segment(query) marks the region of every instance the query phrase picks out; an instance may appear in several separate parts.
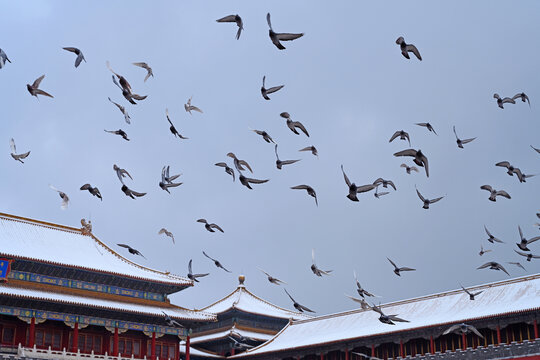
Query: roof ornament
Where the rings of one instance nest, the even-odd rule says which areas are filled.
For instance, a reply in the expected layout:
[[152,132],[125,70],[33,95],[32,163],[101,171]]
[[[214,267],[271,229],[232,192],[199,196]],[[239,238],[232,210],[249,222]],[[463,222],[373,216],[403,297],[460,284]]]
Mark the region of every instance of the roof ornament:
[[239,286],[244,286],[245,276],[243,275],[239,275],[238,280],[239,282]]
[[81,220],[81,224],[82,226],[81,231],[82,235],[91,235],[92,231],[92,225],[91,220],[88,220],[88,223],[84,218],[82,219]]

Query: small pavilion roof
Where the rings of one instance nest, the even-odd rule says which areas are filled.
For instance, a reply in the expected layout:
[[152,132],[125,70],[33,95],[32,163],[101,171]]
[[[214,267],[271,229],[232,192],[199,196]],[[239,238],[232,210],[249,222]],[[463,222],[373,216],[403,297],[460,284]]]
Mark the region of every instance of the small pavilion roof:
[[200,309],[204,311],[217,314],[221,314],[234,309],[248,313],[275,318],[290,319],[298,320],[311,318],[311,316],[302,313],[281,308],[265,300],[260,298],[247,290],[244,284],[245,277],[240,274],[238,287],[231,293],[222,299],[208,306]]
[[253,356],[287,350],[317,346],[378,335],[395,333],[432,326],[448,326],[452,324],[471,321],[529,311],[536,311],[540,309],[540,274],[487,284],[469,288],[470,292],[483,291],[474,301],[470,300],[468,295],[461,289],[387,304],[381,307],[385,314],[394,314],[411,322],[398,322],[394,325],[383,324],[378,320],[379,314],[371,310],[357,310],[345,312],[298,321],[292,321],[273,338],[267,342],[234,357]]
[[166,303],[161,306],[150,304],[149,305],[130,302],[119,301],[99,298],[68,294],[59,292],[25,288],[15,287],[0,283],[0,296],[6,296],[16,298],[29,299],[63,304],[78,305],[109,310],[162,317],[165,311],[171,318],[194,321],[215,321],[215,315],[206,312],[194,310],[190,310]]
[[123,257],[102,242],[91,234],[84,235],[81,229],[44,222],[0,213],[0,257],[10,257],[94,271],[135,279],[160,283],[175,286],[192,286],[193,282],[186,278],[145,267]]

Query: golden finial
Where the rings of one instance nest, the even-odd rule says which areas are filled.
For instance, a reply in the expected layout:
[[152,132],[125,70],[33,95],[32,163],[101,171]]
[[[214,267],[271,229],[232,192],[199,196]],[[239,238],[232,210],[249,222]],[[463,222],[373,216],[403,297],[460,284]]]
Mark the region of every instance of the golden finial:
[[245,276],[243,275],[239,275],[238,280],[239,280],[239,284],[240,286],[244,286]]

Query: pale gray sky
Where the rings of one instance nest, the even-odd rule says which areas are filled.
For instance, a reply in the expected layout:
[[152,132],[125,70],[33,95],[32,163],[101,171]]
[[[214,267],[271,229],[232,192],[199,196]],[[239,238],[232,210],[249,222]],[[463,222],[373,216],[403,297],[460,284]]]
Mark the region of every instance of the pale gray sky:
[[[13,62],[0,70],[2,113],[0,132],[5,155],[0,158],[0,211],[78,227],[81,217],[91,217],[95,235],[119,252],[144,265],[185,275],[189,258],[194,260],[194,272],[212,272],[201,283],[172,297],[179,306],[201,308],[234,290],[239,273],[245,273],[248,289],[278,305],[293,308],[283,290],[267,282],[259,267],[288,282],[287,288],[297,301],[323,314],[355,308],[355,304],[342,294],[354,294],[353,268],[358,272],[361,284],[384,302],[508,278],[504,273],[475,268],[491,259],[503,263],[513,277],[540,272],[540,261],[527,262],[514,253],[520,224],[528,238],[540,234],[535,226],[540,177],[533,177],[523,184],[493,164],[506,159],[530,174],[540,173],[540,157],[529,145],[540,147],[538,117],[540,90],[536,70],[539,53],[537,44],[539,3],[533,1],[509,2],[347,2],[277,1],[270,3],[239,1],[177,1],[113,3],[36,1],[31,4],[5,3],[0,15],[1,47]],[[409,147],[404,141],[387,142],[395,130],[408,130],[413,148],[423,150],[430,161],[430,179],[423,173],[408,175],[399,165],[412,160],[393,157],[393,153]],[[253,165],[253,177],[271,180],[249,191],[213,164],[227,159],[230,150]],[[339,167],[342,163],[351,181],[364,185],[380,177],[393,180],[399,190],[376,200],[371,193],[359,195],[360,203],[346,199],[347,189]],[[114,70],[128,78],[135,92],[149,97],[135,106],[125,102],[104,63],[109,60]],[[270,11],[274,28],[277,32],[305,32],[305,37],[285,44],[287,49],[281,52],[270,42],[265,16]],[[134,176],[128,187],[149,194],[134,201],[124,195],[111,165],[116,163]],[[279,144],[280,158],[303,160],[277,171],[273,147],[248,129],[266,130]],[[170,164],[172,173],[181,173],[184,184],[167,194],[158,187],[162,167]],[[522,102],[499,109],[491,95],[511,96],[524,90],[531,98],[531,108]],[[394,40],[400,36],[417,46],[424,60],[405,60]],[[284,110],[307,127],[311,137],[293,135],[278,114]],[[236,12],[242,16],[245,30],[239,41],[235,40],[236,24],[216,24],[216,19]],[[45,73],[41,87],[55,98],[31,98],[24,86]],[[478,188],[485,183],[508,191],[513,198],[488,202],[488,193]],[[23,166],[9,157],[9,138],[15,138],[19,152],[33,151]],[[312,247],[319,267],[334,270],[331,277],[318,278],[310,272]],[[289,186],[308,183],[318,191],[319,208],[305,192],[289,190]],[[264,74],[269,86],[286,84],[266,102],[259,91]],[[447,196],[425,211],[415,192],[414,185],[427,197]],[[72,198],[68,210],[60,210],[60,197],[47,187],[50,182]],[[393,274],[387,255],[400,265],[418,269],[399,278]],[[74,68],[75,55],[61,49],[67,46],[80,47],[88,62]],[[195,220],[202,217],[220,225],[226,233],[209,233]],[[179,131],[191,139],[183,141],[173,138],[165,117],[165,107]],[[128,255],[114,244],[127,243],[140,250],[149,260]],[[451,126],[455,125],[461,138],[479,137],[463,149],[457,148]],[[143,82],[145,71],[130,64],[145,60],[154,70],[155,77]],[[182,106],[191,95],[204,114],[187,114]],[[129,126],[107,96],[127,107],[133,121]],[[87,182],[100,188],[103,202],[78,188]],[[484,224],[507,244],[492,245],[485,241]],[[202,256],[203,249],[234,272],[227,274]],[[102,131],[121,128],[129,134],[130,143]],[[319,148],[320,159],[297,151],[310,144]],[[176,246],[156,232],[164,226],[175,234]],[[416,126],[416,122],[431,122],[440,136]],[[506,261],[521,261],[527,271],[508,265]],[[478,257],[481,244],[494,251]],[[530,245],[534,253],[540,253],[540,243]]]

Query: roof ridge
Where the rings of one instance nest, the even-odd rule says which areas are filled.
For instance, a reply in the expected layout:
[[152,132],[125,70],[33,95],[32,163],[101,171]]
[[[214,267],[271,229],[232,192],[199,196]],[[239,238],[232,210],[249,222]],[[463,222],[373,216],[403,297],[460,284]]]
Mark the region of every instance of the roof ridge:
[[209,305],[198,310],[206,310],[206,309],[216,305],[224,301],[230,297],[234,294],[239,290],[238,286],[236,289],[226,296],[224,298],[220,299]]
[[280,307],[266,300],[261,298],[254,294],[246,288],[244,286],[244,290],[249,294],[258,300],[263,302],[275,308],[292,314],[297,315],[307,316],[310,317],[309,315],[294,311],[283,308]]

